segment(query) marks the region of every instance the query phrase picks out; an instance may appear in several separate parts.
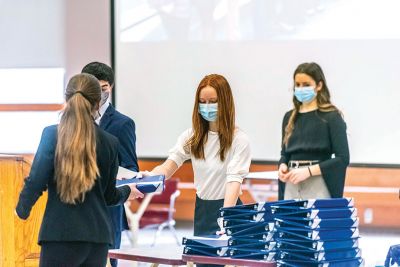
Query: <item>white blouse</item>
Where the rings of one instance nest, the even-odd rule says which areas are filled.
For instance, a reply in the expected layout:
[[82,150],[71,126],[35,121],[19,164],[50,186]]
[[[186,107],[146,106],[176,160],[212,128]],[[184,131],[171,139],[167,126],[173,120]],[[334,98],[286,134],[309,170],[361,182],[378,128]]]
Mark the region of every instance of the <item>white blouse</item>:
[[247,135],[238,128],[236,128],[231,148],[227,151],[225,160],[221,162],[219,152],[220,146],[218,133],[210,131],[208,133],[208,139],[205,145],[204,150],[205,159],[197,159],[188,151],[184,147],[187,140],[191,137],[193,130],[189,129],[185,131],[180,135],[176,144],[169,152],[168,159],[172,160],[180,167],[186,160],[191,159],[194,173],[194,184],[199,198],[206,200],[211,200],[224,199],[225,195],[225,183],[235,181],[241,183],[248,173],[251,162],[251,154],[249,142]]

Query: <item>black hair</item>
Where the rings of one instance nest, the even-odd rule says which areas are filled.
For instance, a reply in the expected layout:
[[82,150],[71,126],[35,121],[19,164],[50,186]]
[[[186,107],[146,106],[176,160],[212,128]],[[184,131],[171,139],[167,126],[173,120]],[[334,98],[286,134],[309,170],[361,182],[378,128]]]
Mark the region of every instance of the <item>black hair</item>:
[[112,87],[114,84],[114,73],[111,67],[103,63],[99,62],[92,62],[83,67],[81,73],[87,73],[92,75],[96,77],[99,81],[102,80],[107,81]]

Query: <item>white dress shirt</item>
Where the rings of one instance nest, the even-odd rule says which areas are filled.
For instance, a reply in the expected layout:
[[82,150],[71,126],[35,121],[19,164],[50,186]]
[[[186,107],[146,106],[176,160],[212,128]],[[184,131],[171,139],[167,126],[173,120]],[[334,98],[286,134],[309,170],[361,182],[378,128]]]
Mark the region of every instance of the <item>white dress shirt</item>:
[[225,183],[234,181],[241,183],[248,173],[251,162],[251,154],[249,142],[247,135],[238,128],[236,128],[231,148],[227,151],[225,160],[221,162],[219,152],[220,146],[218,132],[208,131],[208,139],[204,147],[204,151],[205,159],[197,159],[188,151],[184,147],[187,141],[192,136],[192,129],[188,129],[180,135],[176,144],[169,152],[168,159],[172,160],[180,167],[184,161],[191,159],[194,173],[194,184],[199,198],[206,200],[211,200],[224,199],[225,195]]
[[100,115],[95,121],[97,125],[100,125],[100,121],[110,104],[109,98],[99,109],[99,113]]

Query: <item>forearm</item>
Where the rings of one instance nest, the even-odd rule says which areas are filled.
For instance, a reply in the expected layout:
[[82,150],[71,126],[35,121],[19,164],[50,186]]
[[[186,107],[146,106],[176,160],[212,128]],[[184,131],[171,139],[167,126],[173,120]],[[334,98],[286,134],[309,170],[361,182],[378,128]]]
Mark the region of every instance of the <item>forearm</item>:
[[224,202],[224,207],[226,207],[235,206],[237,202],[240,192],[241,187],[241,183],[237,182],[230,182],[226,183],[225,195]]
[[155,174],[160,174],[164,175],[166,179],[168,179],[175,173],[178,168],[178,165],[172,160],[167,159],[164,163],[155,167],[151,172]]

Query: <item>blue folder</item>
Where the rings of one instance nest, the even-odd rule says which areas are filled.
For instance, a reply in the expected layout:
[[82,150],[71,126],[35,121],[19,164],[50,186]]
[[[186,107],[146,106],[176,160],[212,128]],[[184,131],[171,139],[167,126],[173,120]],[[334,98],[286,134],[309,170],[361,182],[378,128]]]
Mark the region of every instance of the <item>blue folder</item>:
[[246,212],[233,214],[227,215],[222,216],[224,220],[234,220],[238,219],[245,220],[258,221],[256,222],[265,221],[273,221],[274,217],[274,216],[271,212],[259,211],[248,211]]
[[256,213],[257,211],[250,208],[251,209],[244,209],[246,208],[241,209],[231,208],[227,208],[223,210],[222,211],[222,207],[220,210],[220,217],[230,216],[234,215],[252,213]]
[[238,246],[251,244],[256,245],[262,245],[267,244],[274,243],[274,247],[276,242],[272,240],[265,241],[267,240],[261,239],[250,238],[247,236],[243,237],[231,237],[228,241],[228,246]]
[[283,201],[268,202],[264,202],[254,203],[250,204],[238,205],[232,207],[220,208],[220,217],[223,217],[227,219],[244,219],[256,221],[271,221],[275,218],[272,213],[272,205],[277,205],[281,203],[292,203],[296,200],[281,200]]
[[[257,221],[252,220],[240,219],[224,219],[223,221],[223,225],[226,229],[226,227],[236,226],[240,225],[247,224],[255,223]],[[262,221],[259,222],[263,222],[263,219]]]
[[321,261],[328,261],[346,259],[352,259],[356,258],[361,257],[360,249],[356,248],[339,250],[327,251],[322,251],[318,252],[298,250],[290,250],[292,249],[284,250],[279,250],[278,258],[284,260],[299,260],[312,261],[310,262],[316,261],[320,262]]
[[198,246],[202,247],[219,248],[228,246],[229,239],[222,239],[221,236],[215,235],[211,235],[207,236],[203,236],[183,237],[182,240],[182,244],[188,246]]
[[278,260],[277,263],[277,267],[357,267],[362,266],[363,261],[362,258],[355,258],[353,259],[349,259],[330,261],[323,261],[319,262],[315,261],[314,262],[298,260]]
[[247,204],[238,205],[230,207],[224,207],[220,208],[220,212],[223,214],[228,215],[241,213],[251,211],[264,211],[269,210],[271,206],[283,204],[295,203],[297,201],[295,200],[280,200],[282,201],[262,202]]
[[284,219],[280,218],[275,218],[275,227],[296,227],[309,229],[330,228],[353,228],[358,227],[359,223],[359,219],[356,217],[349,217],[351,218],[329,219],[316,219],[302,218],[292,219],[288,218]]
[[246,259],[255,260],[268,261],[270,262],[275,260],[277,253],[276,251],[267,251],[269,250],[263,251],[264,250],[250,252],[252,251],[245,252],[240,250],[230,249],[229,249],[228,253],[231,258],[240,259]]
[[275,237],[277,237],[277,232],[273,231],[266,231],[262,232],[261,230],[261,232],[249,234],[237,235],[231,237],[231,238],[248,239],[258,240],[269,241],[274,241]]
[[249,234],[249,235],[254,234],[261,232],[270,231],[272,230],[274,226],[273,223],[267,222],[250,222],[252,223],[243,224],[227,227],[225,229],[227,235],[232,236],[244,235]]
[[289,220],[292,218],[296,218],[319,219],[329,219],[348,218],[357,217],[357,208],[323,208],[321,209],[299,209],[295,210],[279,209],[273,210],[275,218],[280,218],[284,220],[286,219]]
[[263,241],[255,240],[257,241],[251,240],[246,241],[248,242],[234,242],[238,240],[229,240],[229,248],[236,249],[251,250],[255,251],[256,250],[273,250],[277,247],[277,243],[273,241]]
[[183,250],[183,254],[192,255],[212,256],[213,257],[228,257],[228,247],[215,248],[209,247],[203,247],[189,246],[185,246]]
[[240,248],[235,248],[229,247],[229,250],[228,255],[233,256],[244,255],[258,253],[269,254],[270,252],[279,253],[274,249],[258,249]]
[[289,209],[297,209],[301,208],[305,209],[316,208],[314,209],[329,208],[335,208],[354,207],[354,199],[352,198],[331,198],[327,199],[317,199],[299,200],[292,202],[277,202],[271,206],[274,208]]
[[158,175],[154,176],[146,176],[142,178],[134,178],[119,180],[116,181],[116,185],[117,187],[129,184],[136,184],[136,188],[141,192],[143,193],[162,192],[164,191],[165,183],[165,176],[163,175]]
[[274,241],[278,244],[275,246],[279,249],[297,249],[315,251],[337,250],[343,249],[358,248],[358,238],[347,239],[339,240],[317,241],[309,240],[287,239],[280,239],[278,238]]
[[359,233],[358,228],[333,229],[321,229],[315,230],[295,228],[284,227],[276,228],[277,235],[275,235],[275,238],[284,239],[317,240],[325,241],[330,240],[344,240],[359,237]]

